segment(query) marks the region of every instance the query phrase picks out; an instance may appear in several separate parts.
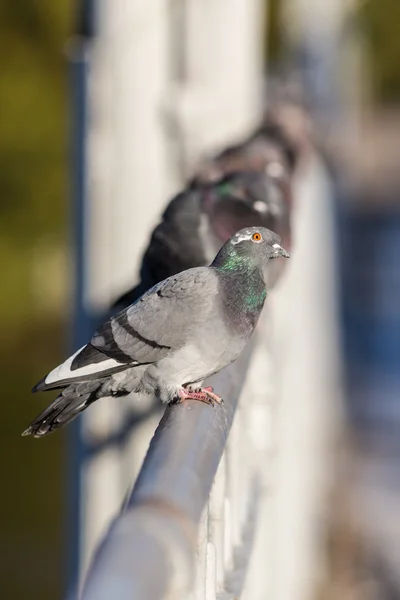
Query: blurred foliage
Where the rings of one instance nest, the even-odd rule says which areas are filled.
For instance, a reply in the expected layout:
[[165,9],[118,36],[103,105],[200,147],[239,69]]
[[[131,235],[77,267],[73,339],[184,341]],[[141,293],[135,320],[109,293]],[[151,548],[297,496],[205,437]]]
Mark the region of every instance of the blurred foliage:
[[381,103],[400,103],[400,37],[399,33],[400,13],[400,0],[365,0],[360,7],[360,23],[365,36],[369,53],[368,59],[370,63],[374,95],[376,100]]
[[267,10],[265,10],[266,21],[266,25],[265,29],[266,33],[265,56],[265,60],[266,64],[270,63],[275,64],[279,63],[282,57],[283,43],[283,35],[280,22],[280,18],[281,0],[267,0],[266,2]]
[[0,50],[2,79],[0,93],[0,188],[1,192],[0,213],[0,248],[3,256],[7,255],[7,268],[2,270],[3,289],[7,292],[1,295],[0,304],[1,314],[6,314],[9,324],[29,315],[31,308],[27,299],[31,282],[30,274],[32,261],[35,256],[32,251],[36,243],[45,236],[56,245],[63,243],[65,236],[67,188],[66,155],[68,97],[64,46],[70,21],[71,0],[60,0],[53,2],[46,0],[19,0],[15,2],[3,0],[0,6]]
[[41,395],[30,397],[30,388],[63,353],[65,289],[51,302],[49,290],[59,289],[59,280],[67,281],[66,265],[68,206],[68,67],[64,50],[72,22],[73,0],[0,0],[0,47],[1,73],[0,106],[0,251],[2,256],[0,310],[2,317],[0,359],[2,367],[2,435],[0,439],[0,451],[3,457],[3,481],[7,490],[1,496],[2,533],[0,547],[0,572],[2,597],[17,600],[29,597],[47,599],[61,598],[63,585],[62,530],[64,526],[62,436],[50,436],[48,440],[39,441],[20,437],[21,431],[50,398]]
[[[359,0],[356,14],[361,31],[365,39],[368,53],[367,60],[367,67],[370,73],[373,98],[378,105],[387,103],[396,104],[400,103],[400,36],[398,31],[400,19],[400,0]],[[284,33],[280,24],[282,0],[268,0],[266,36],[266,57],[273,64],[279,62],[284,54]]]

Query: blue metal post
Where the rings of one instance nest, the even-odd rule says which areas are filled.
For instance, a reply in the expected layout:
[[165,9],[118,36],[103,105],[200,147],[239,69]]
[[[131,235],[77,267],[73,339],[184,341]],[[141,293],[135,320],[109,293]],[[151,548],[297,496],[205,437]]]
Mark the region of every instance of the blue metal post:
[[[86,42],[85,38],[77,38],[71,41],[72,49],[70,55],[72,83],[72,100],[73,148],[72,165],[73,196],[72,203],[72,242],[74,250],[74,310],[70,342],[73,352],[85,343],[92,333],[93,321],[84,302],[85,284],[85,240],[86,218],[86,145],[87,103],[87,75]],[[81,523],[82,470],[84,463],[85,451],[82,436],[82,419],[76,419],[68,429],[68,475],[67,540],[68,563],[67,568],[67,597],[73,599],[76,589],[81,561],[81,541],[80,537]]]

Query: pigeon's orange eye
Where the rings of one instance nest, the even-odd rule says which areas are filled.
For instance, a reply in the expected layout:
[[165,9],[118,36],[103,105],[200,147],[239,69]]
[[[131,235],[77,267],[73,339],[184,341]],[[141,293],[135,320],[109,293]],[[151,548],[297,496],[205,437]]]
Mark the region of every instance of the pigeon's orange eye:
[[257,232],[255,232],[252,236],[252,240],[256,242],[260,242],[262,241],[262,237],[261,233]]

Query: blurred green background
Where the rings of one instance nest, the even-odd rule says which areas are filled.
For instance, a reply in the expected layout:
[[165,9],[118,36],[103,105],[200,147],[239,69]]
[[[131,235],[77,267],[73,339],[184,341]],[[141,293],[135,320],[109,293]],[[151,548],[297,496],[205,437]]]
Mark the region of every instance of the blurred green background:
[[44,395],[30,396],[30,389],[49,367],[57,362],[64,352],[65,322],[68,317],[68,268],[69,140],[70,118],[67,62],[64,46],[71,32],[73,2],[69,0],[30,0],[4,1],[0,2],[0,46],[1,68],[0,110],[0,249],[2,258],[0,307],[1,327],[0,361],[2,368],[2,434],[0,440],[3,469],[1,503],[1,598],[11,598],[61,598],[63,585],[62,519],[65,495],[63,443],[65,435],[51,436],[42,443],[19,434],[46,402]]
[[[70,317],[71,277],[69,238],[70,210],[70,134],[71,128],[69,70],[66,54],[66,42],[72,33],[77,2],[72,0],[0,0],[0,43],[1,77],[0,100],[0,246],[2,261],[2,279],[0,300],[1,328],[1,358],[3,391],[1,450],[3,469],[1,503],[1,597],[18,600],[27,597],[45,599],[61,598],[64,585],[64,551],[63,542],[64,514],[67,500],[65,474],[65,431],[39,441],[29,438],[20,438],[20,433],[49,400],[42,395],[30,396],[31,386],[63,357],[66,344],[66,330]],[[366,34],[371,63],[373,97],[378,104],[398,102],[400,97],[400,74],[397,67],[400,50],[400,37],[397,30],[400,19],[400,2],[396,0],[368,0],[360,3],[359,14]],[[273,59],[282,55],[282,37],[279,25],[279,0],[273,0],[268,27],[270,35],[267,47]]]

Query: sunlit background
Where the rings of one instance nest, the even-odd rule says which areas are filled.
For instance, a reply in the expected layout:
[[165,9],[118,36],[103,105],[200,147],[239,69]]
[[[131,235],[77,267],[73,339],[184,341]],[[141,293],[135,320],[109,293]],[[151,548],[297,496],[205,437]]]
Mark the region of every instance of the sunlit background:
[[[72,104],[74,36],[82,25],[81,5],[76,0],[2,2],[0,13],[1,82],[0,95],[0,245],[2,257],[1,311],[2,423],[1,448],[2,464],[0,580],[1,598],[61,599],[66,584],[68,491],[66,434],[64,430],[36,443],[19,435],[46,402],[42,395],[30,396],[30,387],[63,358],[69,348],[74,286],[72,151],[74,118]],[[396,0],[362,0],[354,3],[350,28],[354,26],[359,78],[350,93],[347,135],[339,139],[315,117],[315,142],[332,170],[337,193],[335,208],[340,289],[342,355],[345,375],[345,418],[347,426],[343,436],[331,509],[326,515],[327,570],[313,598],[320,600],[371,600],[400,598],[400,460],[400,211],[399,207],[400,67],[400,3]],[[265,72],[278,76],[285,59],[284,24],[290,23],[290,12],[284,17],[280,0],[271,0],[265,25]],[[343,70],[349,67],[344,57]]]

